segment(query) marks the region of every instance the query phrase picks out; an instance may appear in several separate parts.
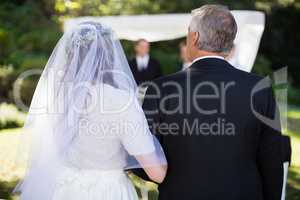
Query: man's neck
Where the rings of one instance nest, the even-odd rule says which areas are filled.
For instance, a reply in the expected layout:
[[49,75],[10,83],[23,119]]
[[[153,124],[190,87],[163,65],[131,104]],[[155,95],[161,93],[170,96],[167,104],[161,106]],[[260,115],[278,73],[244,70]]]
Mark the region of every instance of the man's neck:
[[136,57],[145,58],[143,57],[148,57],[150,55],[148,54],[141,55],[137,54]]
[[221,55],[217,53],[210,52],[204,51],[200,51],[194,55],[193,58],[192,63],[194,63],[194,62],[203,58],[209,58],[211,57],[216,58],[223,59],[225,58]]
[[199,53],[197,58],[196,56],[195,56],[192,62],[193,63],[194,63],[199,60],[207,58],[211,58],[224,59],[224,57],[219,54],[207,52],[208,53]]
[[220,54],[212,52],[202,51],[200,51],[196,53],[193,57],[193,61],[200,58],[205,57],[218,57],[222,58],[220,57],[224,58],[225,57]]

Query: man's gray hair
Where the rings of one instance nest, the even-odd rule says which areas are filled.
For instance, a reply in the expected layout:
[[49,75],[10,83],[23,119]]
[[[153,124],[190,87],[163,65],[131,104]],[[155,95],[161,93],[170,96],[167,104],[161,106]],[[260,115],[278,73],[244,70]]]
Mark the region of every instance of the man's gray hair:
[[219,53],[223,55],[223,56],[227,56],[230,52],[234,45],[233,41],[234,41],[237,31],[237,25],[235,20],[229,9],[227,7],[220,5],[206,5],[192,11],[193,16],[190,25],[190,31],[199,33],[198,49],[207,51]]

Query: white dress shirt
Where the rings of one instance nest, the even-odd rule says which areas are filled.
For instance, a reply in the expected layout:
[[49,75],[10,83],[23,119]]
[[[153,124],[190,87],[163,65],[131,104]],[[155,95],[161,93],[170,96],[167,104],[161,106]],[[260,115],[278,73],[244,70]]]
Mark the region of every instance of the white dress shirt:
[[149,61],[149,57],[150,57],[148,54],[142,57],[140,56],[136,56],[137,66],[138,70],[141,71],[147,69],[147,68]]
[[184,62],[182,65],[182,70],[184,70],[188,68],[192,63],[190,62]]

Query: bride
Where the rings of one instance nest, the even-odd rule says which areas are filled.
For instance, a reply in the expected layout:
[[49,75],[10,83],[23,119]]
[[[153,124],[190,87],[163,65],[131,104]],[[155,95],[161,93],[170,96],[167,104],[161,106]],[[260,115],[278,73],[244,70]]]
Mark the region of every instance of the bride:
[[167,163],[163,151],[154,136],[150,133],[146,118],[138,102],[137,95],[137,88],[120,43],[111,29],[101,24],[92,22],[85,22],[63,35],[54,50],[42,74],[33,97],[26,122],[24,128],[30,136],[30,151],[26,176],[22,182],[18,184],[16,191],[21,191],[21,200],[83,200],[139,200],[132,184],[125,171],[134,168],[143,168],[152,180],[159,183],[163,181],[166,173]]

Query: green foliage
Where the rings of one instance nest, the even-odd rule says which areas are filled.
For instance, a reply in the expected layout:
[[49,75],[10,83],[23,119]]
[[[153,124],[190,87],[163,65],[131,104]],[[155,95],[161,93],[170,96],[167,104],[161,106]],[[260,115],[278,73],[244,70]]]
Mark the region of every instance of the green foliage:
[[65,16],[76,16],[89,15],[93,16],[106,15],[132,14],[158,13],[160,10],[160,6],[159,1],[151,0],[125,0],[121,1],[109,0],[104,1],[94,0],[75,0],[71,1],[57,0],[55,7],[57,12]]
[[28,69],[30,69],[43,68],[45,65],[48,59],[49,58],[45,55],[47,54],[29,53],[24,51],[16,51],[10,55],[7,60],[10,64],[11,63],[15,66],[16,73],[19,73],[24,71]]
[[179,40],[175,40],[177,41],[172,41],[164,42],[164,44],[158,43],[153,44],[152,51],[153,56],[159,60],[160,61],[163,74],[167,75],[168,74],[174,73],[181,69],[179,66],[180,62],[179,57],[179,48],[178,43],[179,45]]
[[173,53],[169,53],[165,51],[157,49],[158,50],[153,51],[153,56],[159,60],[162,66],[161,67],[162,73],[167,75],[168,74],[174,73],[181,69],[179,67],[178,55]]
[[27,80],[23,80],[23,81],[20,88],[21,99],[24,104],[28,107],[30,106],[30,103],[32,99],[32,97],[34,93],[37,83],[38,80],[36,79],[25,79]]
[[294,167],[290,169],[289,173],[287,189],[286,199],[289,200],[299,200],[300,198],[300,169],[299,167],[297,168]]
[[267,76],[271,74],[272,72],[271,63],[272,62],[263,56],[262,55],[258,55],[252,71],[257,74],[263,76]]
[[46,63],[48,59],[45,55],[32,54],[34,55],[28,55],[25,57],[24,57],[23,61],[20,66],[23,70],[29,69],[40,68],[44,66],[45,66]]
[[299,48],[297,44],[300,44],[300,34],[298,34],[300,30],[299,22],[300,16],[300,11],[299,7],[296,7],[296,4],[288,4],[288,6],[284,6],[274,5],[270,8],[270,11],[266,13],[267,15],[265,32],[262,39],[260,53],[262,54],[271,61],[271,68],[276,69],[283,67],[288,66],[288,70],[293,82],[293,85],[299,87],[300,85],[300,79],[298,78],[300,74],[300,70],[299,66],[300,62],[299,52]]
[[[262,41],[260,50],[254,68],[254,72],[263,75],[269,74],[271,70],[288,65],[293,86],[300,86],[299,78],[300,71],[298,66],[300,62],[297,52],[297,48],[295,44],[300,43],[300,35],[295,33],[299,32],[297,23],[300,16],[300,10],[296,0],[244,0],[240,1],[226,0],[159,0],[124,0],[120,1],[110,0],[42,0],[38,1],[16,0],[2,0],[0,4],[0,64],[13,64],[15,76],[26,69],[33,68],[43,68],[53,48],[61,35],[61,26],[59,20],[69,17],[88,15],[97,16],[105,15],[132,14],[169,13],[177,13],[188,12],[204,4],[211,3],[217,3],[227,5],[231,9],[261,9],[266,11],[267,17],[267,26]],[[178,46],[179,40],[162,42],[152,44],[152,49],[151,53],[162,63],[162,70],[165,75],[179,70]],[[122,41],[128,57],[132,56],[133,45],[127,41]],[[290,96],[293,102],[297,102],[298,95],[298,91],[292,89]],[[10,86],[6,88],[10,91]]]
[[142,14],[165,13],[170,13],[189,12],[193,9],[201,6],[208,3],[215,4],[217,3],[227,5],[232,9],[251,9],[255,7],[255,1],[253,0],[236,1],[228,0],[187,0],[159,0],[161,1],[153,0],[121,0],[123,1],[109,0],[102,1],[96,0],[76,0],[70,1],[60,0],[56,0],[55,8],[57,12],[61,15],[74,17],[75,16],[89,15],[94,16],[109,15],[132,14]]
[[[23,69],[21,65],[24,61],[24,57],[32,56],[36,58],[35,54],[42,55],[44,57],[48,57],[58,40],[61,33],[60,27],[56,20],[56,18],[51,16],[50,19],[48,15],[51,9],[47,8],[41,9],[43,3],[35,3],[32,1],[5,1],[0,3],[0,53],[0,63],[5,64],[12,63],[16,69]],[[34,66],[41,68],[44,66],[45,62],[40,62],[40,66]]]
[[[13,1],[2,0],[0,4],[0,102],[5,101],[12,102],[12,86],[15,79],[20,73],[28,69],[37,68],[42,68],[46,65],[47,60],[51,53],[61,34],[60,25],[56,19],[54,11],[54,0],[29,1],[23,0],[11,0]],[[29,104],[35,85],[35,80],[26,80],[22,85],[22,99],[24,99],[27,104]],[[11,65],[8,71],[6,66],[4,65]]]
[[0,57],[3,57],[7,56],[8,52],[8,50],[12,47],[12,43],[11,38],[8,31],[5,29],[0,27]]
[[0,198],[7,199],[7,200],[11,200],[15,199],[11,196],[11,192],[17,184],[17,181],[6,182],[2,181],[0,183]]
[[60,35],[57,31],[49,29],[34,29],[24,34],[19,37],[17,42],[19,47],[25,51],[30,51],[45,52],[49,53],[49,50],[54,47]]
[[9,93],[12,87],[15,76],[14,78],[14,70],[12,65],[4,66],[6,65],[2,66],[0,64],[0,101],[9,99],[10,93]]
[[25,114],[21,112],[17,109],[15,105],[11,104],[2,103],[1,105],[0,103],[0,129],[4,129],[20,127],[23,126],[25,119]]
[[300,89],[293,87],[295,86],[290,85],[288,89],[288,96],[289,104],[296,105],[300,105]]

